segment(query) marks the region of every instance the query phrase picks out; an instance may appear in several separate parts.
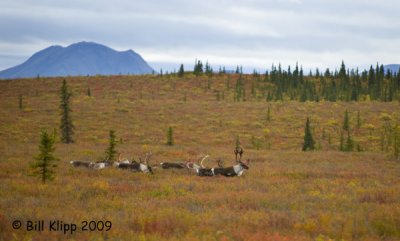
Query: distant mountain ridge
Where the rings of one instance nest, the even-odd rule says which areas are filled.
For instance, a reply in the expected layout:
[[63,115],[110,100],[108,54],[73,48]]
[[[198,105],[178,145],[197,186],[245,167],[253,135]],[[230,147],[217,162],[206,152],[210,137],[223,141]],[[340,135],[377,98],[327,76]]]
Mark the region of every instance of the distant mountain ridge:
[[390,69],[392,73],[398,73],[400,69],[400,64],[391,64],[387,65],[384,65],[385,72],[386,71],[389,69]]
[[154,71],[140,55],[131,50],[123,51],[117,51],[100,44],[92,42],[79,42],[66,47],[58,46],[52,46],[42,50],[32,55],[28,60],[21,64],[5,70],[0,71],[0,79],[23,78],[29,78],[39,76],[47,77],[64,76],[108,75],[129,74],[152,74]]

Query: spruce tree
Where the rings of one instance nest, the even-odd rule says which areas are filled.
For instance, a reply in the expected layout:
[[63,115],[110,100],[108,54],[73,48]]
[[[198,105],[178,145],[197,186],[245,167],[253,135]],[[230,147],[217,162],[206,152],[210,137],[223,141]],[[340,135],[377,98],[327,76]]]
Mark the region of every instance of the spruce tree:
[[91,95],[91,90],[89,86],[87,89],[87,96],[90,97]]
[[184,75],[184,66],[185,65],[181,64],[178,72],[178,77],[183,77]]
[[352,139],[350,134],[350,130],[346,133],[348,134],[347,137],[346,144],[344,148],[344,151],[350,152],[353,151],[354,147],[354,143]]
[[314,146],[315,142],[312,136],[311,130],[309,117],[307,117],[306,125],[305,128],[304,141],[302,150],[305,151],[309,151],[314,150]]
[[31,164],[32,174],[30,175],[40,177],[44,184],[47,180],[53,180],[55,175],[53,168],[57,166],[55,162],[59,160],[53,154],[55,150],[54,144],[55,142],[54,136],[50,136],[46,131],[41,131],[41,138],[39,146],[39,154],[33,158],[37,161]]
[[400,127],[396,127],[394,130],[394,134],[393,147],[393,155],[396,160],[399,160],[400,158]]
[[173,128],[171,126],[168,128],[167,137],[167,145],[171,146],[174,145],[173,134]]
[[105,159],[108,164],[112,163],[115,159],[117,151],[116,150],[116,137],[115,132],[114,130],[110,130],[109,133],[109,145],[105,152]]
[[72,136],[74,127],[72,123],[71,113],[70,102],[71,94],[69,91],[66,80],[64,78],[63,83],[61,89],[61,101],[60,105],[61,113],[61,123],[60,127],[61,131],[61,141],[68,144],[73,142]]
[[197,76],[201,75],[203,72],[203,65],[201,61],[200,60],[196,60],[194,68],[194,74]]
[[349,117],[347,109],[346,109],[344,118],[343,127],[342,126],[343,130],[349,131],[349,126],[350,128],[349,123]]
[[343,131],[340,131],[340,140],[339,149],[340,151],[344,151],[345,149],[344,144],[344,140]]
[[270,122],[271,120],[270,106],[268,106],[267,113],[267,117],[266,118],[267,122]]

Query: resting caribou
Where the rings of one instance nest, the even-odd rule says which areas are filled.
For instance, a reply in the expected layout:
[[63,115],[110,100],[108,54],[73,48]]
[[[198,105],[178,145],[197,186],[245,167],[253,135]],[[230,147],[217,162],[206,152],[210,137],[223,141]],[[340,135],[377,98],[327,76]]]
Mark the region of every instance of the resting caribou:
[[[241,159],[243,152],[242,148],[238,147],[237,147],[234,152],[236,156],[236,165],[228,167],[224,167],[206,168],[202,165],[203,159],[200,165],[201,166],[194,164],[188,167],[188,168],[195,169],[197,173],[198,176],[213,176],[222,175],[227,177],[240,176],[243,174],[244,170],[249,169],[248,164],[249,166],[250,160],[247,159],[244,163]],[[239,161],[237,157],[239,154]]]
[[114,167],[122,169],[125,169],[138,172],[140,171],[144,173],[149,173],[153,174],[152,168],[149,163],[149,159],[152,154],[150,153],[146,153],[145,160],[143,163],[139,157],[139,162],[136,162],[134,159],[131,163],[123,162],[116,162],[114,163]]
[[160,164],[161,168],[164,169],[182,169],[186,167],[185,163],[177,163],[167,162],[163,162],[161,163]]
[[210,155],[205,155],[207,156],[203,157],[201,161],[199,161],[199,163],[200,165],[197,164],[192,162],[189,162],[186,164],[188,169],[194,169],[196,172],[198,176],[213,176],[212,170],[211,169],[213,168],[208,168],[204,167],[203,163],[209,156]]
[[[200,167],[199,165],[192,163],[194,162],[188,161],[186,162],[176,162],[178,163],[170,162],[164,162],[160,163],[160,167],[163,169],[182,169],[186,168],[190,169],[194,169],[193,166],[194,165]],[[200,158],[197,162],[201,165],[202,165],[202,163],[208,156],[207,154],[201,161]],[[188,167],[191,166],[193,167]]]
[[118,168],[127,169],[128,166],[133,163],[137,163],[132,157],[132,162],[127,159],[123,159],[121,158],[121,154],[119,154],[118,159],[118,161],[114,161],[113,164],[114,167]]
[[72,160],[74,161],[70,161],[70,164],[74,166],[75,167],[80,167],[93,168],[91,167],[95,164],[92,162],[84,161]]
[[99,170],[97,169],[102,169],[106,167],[107,165],[107,161],[93,162],[86,161],[82,161],[74,160],[75,161],[70,161],[70,164],[74,166],[75,167],[84,167]]
[[243,174],[244,170],[249,169],[248,164],[249,166],[250,161],[248,158],[245,162],[245,163],[240,160],[237,162],[239,163],[235,165],[230,167],[225,167],[212,168],[213,175],[222,175],[228,177],[236,176],[240,176]]

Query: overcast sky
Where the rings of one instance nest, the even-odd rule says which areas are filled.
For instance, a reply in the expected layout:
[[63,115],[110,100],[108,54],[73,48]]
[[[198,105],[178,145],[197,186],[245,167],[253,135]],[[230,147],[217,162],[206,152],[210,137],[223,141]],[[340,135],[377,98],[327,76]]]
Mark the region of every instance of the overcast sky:
[[186,0],[98,0],[94,1],[76,0],[1,0],[0,15],[0,70],[22,63],[34,53],[51,45],[67,46],[78,41],[91,41],[103,44],[117,50],[131,49],[137,52],[157,70],[161,68],[168,69],[178,68],[179,62],[191,67],[195,58],[210,62],[215,68],[220,65],[231,66],[242,65],[247,69],[269,69],[272,63],[280,63],[284,66],[293,65],[298,61],[305,69],[318,67],[321,69],[338,67],[342,58],[349,67],[359,66],[363,68],[377,62],[385,64],[400,63],[400,3],[396,0],[237,0],[230,1]]

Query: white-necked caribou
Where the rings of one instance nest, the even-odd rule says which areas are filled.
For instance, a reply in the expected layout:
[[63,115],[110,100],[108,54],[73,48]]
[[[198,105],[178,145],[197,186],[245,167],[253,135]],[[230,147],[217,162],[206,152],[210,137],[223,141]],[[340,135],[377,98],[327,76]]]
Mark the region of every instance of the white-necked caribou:
[[[216,176],[220,175],[228,177],[239,176],[241,176],[245,170],[249,169],[248,164],[249,166],[250,160],[247,159],[244,163],[241,160],[243,153],[243,149],[239,147],[237,147],[234,151],[235,155],[236,165],[235,165],[228,167],[223,167],[205,168],[202,164],[205,158],[204,158],[200,164],[200,166],[195,164],[188,166],[188,168],[195,169],[198,176]],[[219,162],[219,165],[221,165],[221,162]],[[238,156],[239,154],[239,158],[238,160]]]
[[100,161],[96,162],[86,161],[72,160],[74,161],[69,161],[71,162],[69,163],[75,167],[84,167],[92,169],[96,169],[97,170],[105,168],[107,165],[108,167],[108,162],[106,161]]
[[126,160],[122,161],[119,157],[119,162],[114,162],[113,166],[117,168],[129,170],[138,172],[149,173],[153,174],[152,168],[150,164],[149,163],[150,156],[153,155],[150,153],[146,153],[145,159],[143,163],[139,157],[139,162],[132,160],[132,162],[129,162],[129,160]]

